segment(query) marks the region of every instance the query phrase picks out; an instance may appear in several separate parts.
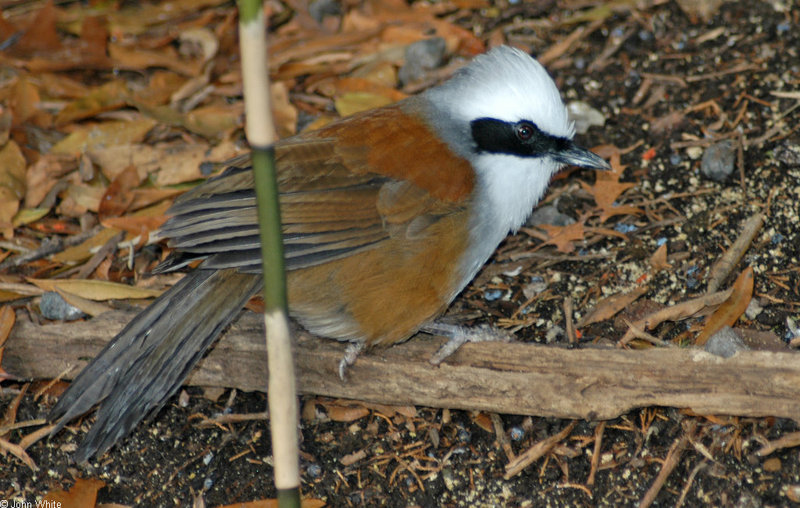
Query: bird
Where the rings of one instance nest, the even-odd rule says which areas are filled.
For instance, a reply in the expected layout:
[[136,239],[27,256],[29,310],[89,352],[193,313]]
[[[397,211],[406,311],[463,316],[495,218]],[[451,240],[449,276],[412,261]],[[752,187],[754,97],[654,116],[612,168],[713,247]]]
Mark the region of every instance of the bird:
[[[484,265],[507,234],[518,230],[543,196],[553,175],[566,165],[608,170],[608,162],[573,142],[574,128],[553,79],[537,60],[521,49],[499,46],[472,59],[444,83],[390,105],[355,114],[278,141],[273,145],[278,183],[290,317],[314,335],[348,342],[358,349],[395,345],[428,328],[458,335],[463,329],[437,325],[437,319]],[[77,463],[102,454],[130,432],[143,419],[156,413],[178,388],[199,359],[262,286],[260,249],[253,175],[247,154],[230,161],[227,169],[176,199],[157,235],[168,240],[173,253],[153,270],[158,273],[186,270],[185,276],[142,311],[80,372],[47,415],[56,424],[53,433],[99,403],[96,420],[74,455]]]

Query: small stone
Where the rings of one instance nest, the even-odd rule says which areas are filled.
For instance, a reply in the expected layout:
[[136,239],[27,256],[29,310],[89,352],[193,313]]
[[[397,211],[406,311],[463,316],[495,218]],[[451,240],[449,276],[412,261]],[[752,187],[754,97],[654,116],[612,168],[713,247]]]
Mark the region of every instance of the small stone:
[[699,159],[703,154],[703,150],[701,147],[695,146],[691,146],[686,149],[687,154],[690,159],[695,160]]
[[710,337],[705,345],[705,350],[710,353],[725,358],[733,357],[738,351],[745,351],[750,349],[739,336],[731,327],[726,326]]
[[484,299],[488,301],[494,301],[499,299],[503,296],[504,292],[499,289],[488,289],[484,291]]
[[764,461],[763,466],[764,471],[771,472],[777,472],[781,470],[782,466],[781,460],[775,456]]
[[526,299],[531,299],[544,291],[548,288],[548,284],[543,278],[536,276],[531,279],[531,282],[525,285],[522,290],[524,295]]
[[753,320],[763,311],[763,307],[760,304],[757,299],[752,299],[749,304],[746,310],[745,309],[745,314],[748,319]]
[[559,339],[557,338],[564,336],[565,332],[563,328],[557,325],[549,327],[545,335],[545,340],[548,345],[555,342]]
[[85,314],[79,309],[71,305],[64,300],[58,292],[46,292],[42,295],[39,306],[42,316],[49,320],[72,321],[82,318]]
[[614,230],[621,233],[625,234],[633,232],[637,230],[637,226],[631,224],[619,223],[618,223],[614,226]]
[[405,62],[398,72],[398,78],[402,84],[412,83],[422,80],[428,71],[440,67],[444,59],[446,48],[446,43],[444,39],[440,37],[435,37],[413,43],[406,47],[405,54]]
[[342,10],[341,6],[337,0],[313,0],[308,5],[308,11],[311,16],[318,24],[322,24],[326,16],[339,16],[342,14]]
[[728,179],[733,172],[735,159],[735,149],[733,141],[729,140],[723,140],[707,148],[703,154],[701,164],[701,173],[708,178],[718,182],[723,182]]
[[321,476],[322,474],[322,467],[317,464],[312,464],[307,467],[306,471],[309,477],[313,478],[317,478]]
[[543,225],[541,224],[563,227],[575,223],[575,220],[571,217],[562,213],[553,205],[546,205],[536,209],[531,215],[526,223],[530,226]]
[[572,101],[567,106],[568,116],[574,123],[576,133],[581,134],[586,133],[591,126],[603,126],[605,122],[605,117],[600,111],[581,101]]

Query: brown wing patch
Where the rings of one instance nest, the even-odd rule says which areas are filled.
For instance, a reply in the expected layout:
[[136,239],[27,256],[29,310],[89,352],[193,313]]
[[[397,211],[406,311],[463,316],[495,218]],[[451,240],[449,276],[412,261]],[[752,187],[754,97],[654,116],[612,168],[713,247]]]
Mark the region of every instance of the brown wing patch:
[[[361,162],[360,166],[346,163],[356,173],[374,172],[398,180],[406,180],[423,189],[435,198],[446,201],[455,202],[461,201],[470,195],[474,187],[474,171],[468,161],[454,155],[447,145],[436,137],[420,117],[406,112],[402,102],[391,106],[369,111],[351,120],[347,119],[330,125],[316,132],[321,137],[331,136],[338,139],[336,150],[347,161]],[[359,121],[359,128],[352,128],[351,122]]]
[[[287,268],[291,270],[319,265],[375,248],[392,237],[421,239],[443,217],[463,209],[473,189],[474,175],[468,162],[454,156],[444,144],[438,141],[417,116],[407,113],[400,104],[341,120],[317,131],[307,132],[278,143],[275,147]],[[173,217],[162,230],[172,238],[171,244],[178,250],[191,255],[191,259],[206,258],[205,266],[216,268],[238,267],[247,270],[256,270],[260,267],[252,173],[247,155],[231,161],[233,169],[185,194],[172,209]]]

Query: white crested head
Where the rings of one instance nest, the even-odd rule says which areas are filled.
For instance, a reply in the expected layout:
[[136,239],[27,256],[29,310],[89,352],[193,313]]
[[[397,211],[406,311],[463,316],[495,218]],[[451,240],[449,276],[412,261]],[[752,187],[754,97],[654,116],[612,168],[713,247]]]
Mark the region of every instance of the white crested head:
[[457,155],[467,159],[475,170],[476,182],[472,203],[470,235],[473,239],[472,246],[461,261],[465,280],[471,279],[507,234],[518,229],[544,194],[551,178],[564,164],[574,164],[586,167],[606,168],[607,164],[597,156],[575,145],[572,141],[574,129],[555,83],[542,65],[525,52],[506,46],[501,46],[479,56],[460,70],[446,83],[426,91],[418,101],[418,111],[424,115],[435,132]]
[[460,70],[447,82],[426,92],[427,97],[436,105],[437,109],[457,120],[468,122],[480,118],[492,118],[509,122],[528,120],[537,125],[539,129],[550,135],[571,139],[575,132],[555,83],[543,66],[531,56],[521,50],[507,46],[499,46],[484,54],[478,56]]

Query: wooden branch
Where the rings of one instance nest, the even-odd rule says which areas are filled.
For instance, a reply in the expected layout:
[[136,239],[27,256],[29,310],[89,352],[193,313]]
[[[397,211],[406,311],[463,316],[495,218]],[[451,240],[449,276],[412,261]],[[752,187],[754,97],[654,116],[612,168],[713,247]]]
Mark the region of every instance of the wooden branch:
[[[565,418],[610,419],[637,407],[666,406],[689,408],[699,413],[800,418],[800,356],[791,352],[747,351],[726,359],[695,349],[670,348],[629,351],[614,349],[570,349],[519,343],[469,343],[437,368],[427,362],[443,341],[422,336],[398,346],[363,354],[349,370],[346,383],[337,378],[338,363],[344,353],[344,345],[333,340],[319,339],[300,333],[295,348],[299,391],[303,393],[363,400],[377,403],[482,410],[510,414],[525,414]],[[70,366],[81,367],[134,315],[115,310],[88,321],[40,326],[20,318],[6,345],[2,366],[10,373],[23,378],[55,378]],[[186,384],[233,387],[248,391],[264,391],[267,377],[260,318],[248,312],[230,329],[189,378]],[[65,377],[72,378],[78,368]]]

